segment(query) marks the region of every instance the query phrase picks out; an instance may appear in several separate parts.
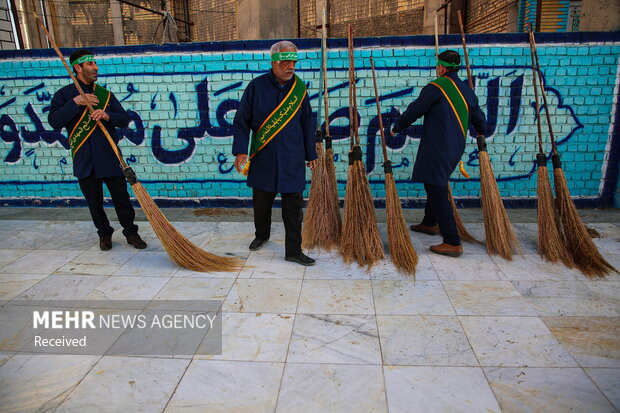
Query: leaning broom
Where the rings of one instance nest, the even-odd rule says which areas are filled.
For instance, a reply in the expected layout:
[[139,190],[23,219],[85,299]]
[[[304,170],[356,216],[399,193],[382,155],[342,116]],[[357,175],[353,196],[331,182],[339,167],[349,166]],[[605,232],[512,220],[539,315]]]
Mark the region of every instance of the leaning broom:
[[[342,224],[340,214],[332,141],[329,130],[329,114],[326,64],[327,60],[325,14],[325,8],[323,12],[322,39],[321,50],[322,58],[319,88],[319,97],[316,137],[317,135],[316,148],[318,156],[317,164],[313,170],[310,192],[302,235],[304,249],[317,247],[327,249],[331,249],[338,246],[340,240]],[[321,131],[320,124],[322,115],[321,88],[323,92],[325,111],[325,134]],[[326,144],[324,149],[323,140]]]
[[400,201],[394,179],[391,162],[388,158],[387,153],[385,134],[379,101],[374,62],[370,57],[373,79],[373,83],[382,145],[384,164],[386,199],[386,214],[389,250],[392,261],[397,268],[407,273],[413,274],[415,279],[415,271],[418,261],[418,257],[411,241],[402,210]]
[[340,252],[345,262],[350,263],[355,260],[360,266],[371,266],[384,257],[383,247],[378,228],[368,181],[362,160],[362,153],[359,142],[357,112],[352,30],[351,25],[348,25],[349,78],[349,102],[351,151],[349,153],[349,165],[344,208],[344,218],[340,246]]
[[588,231],[581,219],[571,198],[554,137],[544,86],[544,82],[540,68],[536,47],[534,33],[530,31],[530,40],[536,66],[536,71],[539,80],[552,147],[552,162],[554,170],[554,182],[556,197],[556,205],[558,209],[568,250],[577,268],[589,277],[601,277],[612,271],[618,272],[599,252]]
[[[486,140],[484,136],[477,136],[477,142],[479,153],[481,195],[481,199],[486,241],[486,249],[489,254],[496,254],[507,260],[512,260],[513,255],[521,250],[520,244],[517,238],[502,201],[487,150]],[[466,65],[470,87],[473,87],[463,26],[461,16],[459,11],[458,15]]]
[[538,237],[537,248],[540,256],[546,260],[554,263],[561,262],[570,267],[574,266],[572,258],[567,248],[566,243],[562,234],[561,224],[554,207],[553,196],[548,173],[547,162],[547,156],[543,148],[540,111],[534,51],[533,45],[530,37],[530,44],[535,102],[535,111],[537,122],[537,127],[538,145],[539,151],[536,157],[537,167],[537,209]]
[[[100,121],[96,121],[96,125],[102,130],[117,157],[126,178],[129,182],[146,216],[165,249],[171,260],[180,266],[195,271],[203,272],[220,271],[237,271],[241,266],[241,262],[235,257],[223,257],[211,254],[199,248],[176,230],[166,218],[137,178],[132,168],[127,166],[116,144]],[[89,103],[81,87],[47,29],[36,12],[33,12],[37,21],[47,37],[50,43],[58,55],[80,94],[87,105],[89,112],[93,112],[93,108]]]

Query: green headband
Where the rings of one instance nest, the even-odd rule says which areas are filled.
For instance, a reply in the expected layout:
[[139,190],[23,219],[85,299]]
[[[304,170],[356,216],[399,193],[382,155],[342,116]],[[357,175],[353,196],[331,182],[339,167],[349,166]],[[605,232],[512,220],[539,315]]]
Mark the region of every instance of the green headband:
[[280,53],[275,53],[271,56],[271,60],[275,62],[276,61],[297,61],[298,59],[297,52],[278,52]]
[[71,66],[78,64],[80,64],[91,61],[95,62],[95,57],[92,55],[85,55],[75,60],[70,63]]
[[440,59],[437,59],[437,65],[441,65],[442,66],[451,68],[455,68],[460,66],[460,64],[454,63],[449,63]]

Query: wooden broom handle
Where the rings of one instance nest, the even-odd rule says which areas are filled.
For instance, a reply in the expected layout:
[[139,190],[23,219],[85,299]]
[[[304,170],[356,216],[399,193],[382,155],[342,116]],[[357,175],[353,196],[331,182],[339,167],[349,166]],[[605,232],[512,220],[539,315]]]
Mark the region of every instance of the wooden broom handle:
[[472,90],[474,89],[472,76],[471,73],[467,49],[465,36],[463,23],[462,20],[461,11],[457,10],[459,25],[461,36],[465,60],[469,86]]
[[531,31],[531,24],[530,22],[529,27],[530,38],[529,36],[531,56],[533,75],[533,82],[535,101],[535,109],[537,117],[538,122],[537,123],[538,143],[539,147],[539,153],[544,154],[543,146],[542,141],[542,136],[541,123],[539,102],[538,93],[537,79],[535,59],[534,51],[534,47],[532,42]]
[[379,123],[380,132],[382,145],[384,162],[388,161],[387,155],[386,142],[383,123],[382,119],[382,115],[380,107],[376,77],[374,61],[372,57],[370,57],[374,90],[377,110],[377,114]]
[[327,136],[330,136],[329,123],[329,116],[328,93],[327,70],[327,60],[326,29],[326,9],[324,6],[323,10],[322,33],[322,45],[323,53],[322,60],[323,82],[323,92],[325,112],[325,131]]
[[538,57],[535,40],[534,33],[533,31],[530,31],[530,39],[533,50],[534,55],[536,64],[536,71],[540,82],[540,86],[541,94],[543,98],[543,103],[545,107],[545,113],[547,121],[553,153],[557,155],[557,149],[552,127],[546,95],[544,88],[544,80],[543,80]]
[[[73,81],[79,93],[91,114],[95,110],[87,99],[83,90],[77,79],[71,70],[64,57],[55,43],[52,37],[36,12],[36,10],[32,11],[39,25],[43,30],[48,40],[62,62],[69,75]],[[96,124],[100,127],[112,148],[123,170],[128,167],[123,158],[119,149],[107,130],[101,122],[97,119]]]
[[351,147],[359,144],[359,140],[357,132],[357,119],[356,96],[355,76],[354,57],[353,44],[352,27],[349,23],[348,28],[348,43],[349,65],[349,87],[350,120],[351,132]]

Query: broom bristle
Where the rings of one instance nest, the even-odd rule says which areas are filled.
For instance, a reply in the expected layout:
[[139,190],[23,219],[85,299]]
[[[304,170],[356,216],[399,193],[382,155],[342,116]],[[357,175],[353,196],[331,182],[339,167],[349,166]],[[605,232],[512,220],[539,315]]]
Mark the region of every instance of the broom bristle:
[[336,194],[334,199],[335,169],[333,162],[333,151],[329,150],[323,155],[323,143],[317,143],[316,147],[318,156],[317,163],[312,172],[312,179],[309,198],[302,232],[303,248],[312,248],[316,247],[323,248],[328,250],[338,246],[341,230],[341,221],[336,187]]
[[228,272],[237,271],[242,267],[242,263],[237,257],[223,257],[206,252],[198,247],[177,231],[174,227],[167,219],[139,181],[131,186],[143,210],[155,233],[160,240],[171,260],[179,266],[195,271],[202,272]]
[[462,241],[473,243],[477,243],[481,244],[482,243],[473,236],[469,233],[465,227],[457,208],[452,192],[450,184],[448,184],[448,196],[452,209],[459,237]]
[[369,270],[373,264],[384,257],[383,247],[377,224],[373,203],[367,178],[362,161],[356,160],[349,167],[345,201],[345,209],[340,246],[340,252],[345,262],[350,263],[355,260],[360,266],[368,266]]
[[493,172],[488,152],[484,151],[479,151],[480,172],[481,198],[486,240],[486,249],[489,254],[496,254],[507,260],[512,260],[513,254],[520,251],[520,245],[509,219],[503,204]]
[[554,168],[554,181],[557,203],[566,241],[567,247],[577,268],[589,277],[602,277],[606,274],[612,271],[619,272],[608,261],[603,258],[582,221],[570,196],[566,180],[562,168]]
[[409,274],[413,274],[415,279],[415,271],[418,261],[418,256],[412,244],[408,229],[407,229],[399,197],[392,173],[385,173],[385,179],[386,201],[386,213],[389,251],[392,261],[397,268]]
[[553,203],[553,196],[549,179],[547,166],[538,166],[537,191],[538,198],[537,207],[538,237],[538,244],[537,248],[540,256],[553,263],[560,262],[571,268],[575,265],[568,251],[562,234],[560,225]]

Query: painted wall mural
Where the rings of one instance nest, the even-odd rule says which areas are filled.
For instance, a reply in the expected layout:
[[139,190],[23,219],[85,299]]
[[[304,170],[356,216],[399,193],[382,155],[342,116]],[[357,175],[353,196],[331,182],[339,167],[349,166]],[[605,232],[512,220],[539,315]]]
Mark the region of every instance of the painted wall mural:
[[[233,170],[231,124],[243,90],[251,79],[269,69],[268,41],[164,46],[147,46],[143,53],[135,47],[113,47],[94,49],[100,69],[99,83],[114,92],[132,118],[130,125],[120,131],[122,153],[152,196],[169,205],[205,204],[244,205],[251,195],[243,176]],[[617,99],[619,76],[620,35],[593,33],[576,38],[574,34],[541,36],[539,48],[549,106],[542,109],[549,112],[572,195],[587,205],[609,205],[617,189],[618,165]],[[59,60],[46,51],[0,52],[0,202],[16,204],[79,202],[81,195],[72,171],[66,130],[53,130],[46,121],[52,93],[70,82]],[[530,55],[525,35],[468,36],[475,89],[487,119],[487,142],[501,193],[515,206],[531,205],[536,196],[536,166],[534,160],[538,150]],[[435,76],[433,39],[425,37],[359,39],[356,50],[359,131],[367,173],[376,199],[384,198],[382,160],[369,57],[375,58],[384,123],[387,129]],[[334,139],[334,150],[341,197],[344,197],[349,139],[347,56],[342,39],[331,39],[329,46],[330,129]],[[399,135],[386,137],[400,195],[406,205],[415,207],[419,198],[424,197],[423,186],[409,181],[422,129],[420,120]],[[475,204],[479,196],[478,155],[474,138],[470,135],[463,159],[471,178],[466,180],[457,169],[452,177],[454,195],[465,204]],[[317,112],[320,58],[318,40],[299,40],[300,58],[296,71],[307,84],[312,106]],[[442,49],[461,49],[457,36],[442,36]],[[551,152],[545,117],[543,115],[545,150]]]

